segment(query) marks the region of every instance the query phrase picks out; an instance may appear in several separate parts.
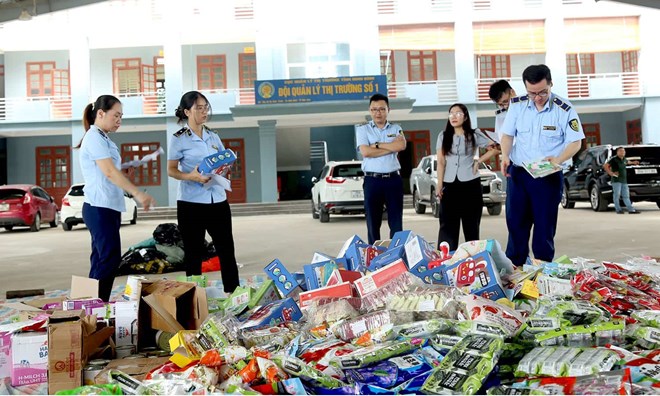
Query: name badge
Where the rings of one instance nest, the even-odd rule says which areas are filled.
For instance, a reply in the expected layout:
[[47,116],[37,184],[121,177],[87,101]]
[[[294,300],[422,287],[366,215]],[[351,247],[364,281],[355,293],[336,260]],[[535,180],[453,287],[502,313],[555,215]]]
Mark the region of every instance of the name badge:
[[554,130],[552,131],[556,130],[556,126],[543,126],[543,130]]
[[397,134],[388,134],[387,137],[392,138],[397,136]]

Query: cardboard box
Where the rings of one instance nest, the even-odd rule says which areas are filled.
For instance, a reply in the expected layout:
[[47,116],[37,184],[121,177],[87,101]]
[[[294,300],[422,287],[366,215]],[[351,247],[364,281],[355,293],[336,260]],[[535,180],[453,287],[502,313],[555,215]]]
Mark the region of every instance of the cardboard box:
[[197,331],[184,330],[176,333],[169,341],[170,349],[173,355],[171,356],[169,360],[176,364],[178,367],[182,368],[194,362],[199,361],[204,350],[197,341],[196,337]]
[[444,273],[443,280],[447,284],[461,289],[468,293],[477,295],[495,301],[506,296],[498,271],[490,255],[487,251],[483,251],[475,255],[467,258],[452,265],[442,265]]
[[154,369],[168,362],[169,357],[159,357],[157,358],[146,358],[124,359],[120,359],[112,360],[94,379],[95,384],[108,384],[108,372],[111,370],[119,370],[142,382],[147,374]]
[[349,298],[353,296],[353,290],[351,284],[348,282],[344,282],[339,284],[331,286],[316,289],[311,291],[305,292],[300,294],[299,304],[301,309],[304,310],[310,305],[313,299],[322,297],[339,298]]
[[257,327],[269,326],[273,326],[284,322],[297,321],[302,318],[302,313],[293,298],[286,298],[261,307],[254,312],[241,326],[241,329],[249,329]]
[[402,274],[408,271],[407,267],[403,260],[400,260],[362,277],[354,282],[357,290],[361,297],[363,297],[368,294],[375,291],[382,286]]
[[12,359],[11,368],[11,385],[17,386],[48,382],[48,333],[43,331],[37,332],[26,332],[13,334],[11,338]]
[[340,258],[338,259],[333,259],[326,261],[309,264],[303,266],[303,270],[305,275],[305,281],[308,291],[310,291],[325,286],[332,275],[333,270],[337,270],[336,276],[339,276],[338,268],[346,268],[346,258]]
[[252,297],[248,303],[248,308],[253,308],[256,306],[260,306],[265,305],[280,299],[279,295],[272,280],[267,280],[260,285],[260,286],[252,296]]
[[346,262],[346,269],[354,271],[358,271],[365,272],[375,258],[378,255],[386,251],[386,247],[379,247],[361,243],[354,243],[348,247],[344,255]]
[[275,259],[264,268],[265,273],[272,279],[275,285],[284,297],[290,297],[297,296],[300,292],[299,284],[295,277],[291,274],[281,262],[279,259]]
[[380,254],[372,260],[367,267],[369,271],[375,271],[388,265],[399,261],[403,261],[407,266],[406,252],[404,246],[400,246],[395,248],[392,248]]
[[115,343],[116,347],[134,345],[137,351],[139,337],[138,318],[139,301],[133,301],[118,301],[114,304],[115,308]]
[[144,283],[145,286],[151,283],[144,276],[138,275],[128,275],[125,288],[123,295],[123,299],[130,301],[139,301],[141,297],[141,291]]
[[214,174],[224,175],[229,170],[231,166],[236,160],[236,156],[234,152],[230,149],[226,149],[213,154],[212,154],[204,158],[198,167],[199,173],[205,174],[216,173]]
[[204,289],[192,283],[169,280],[160,280],[143,289],[143,299],[151,309],[150,316],[150,328],[174,333],[182,330],[190,330],[197,329],[208,315],[208,309],[206,295]]
[[114,333],[114,327],[97,327],[104,325],[97,323],[96,317],[87,315],[81,310],[76,311],[58,311],[49,318],[48,331],[48,393],[53,394],[59,390],[75,388],[83,384],[83,368],[100,346],[104,344]]
[[0,379],[10,377],[11,373],[11,333],[7,332],[0,332]]
[[402,230],[404,231],[399,231],[395,233],[390,242],[388,246],[388,250],[400,247],[400,246],[404,246],[412,239],[417,236],[412,231],[408,230]]
[[340,250],[337,255],[337,257],[344,257],[349,247],[354,244],[363,244],[367,243],[363,240],[357,235],[353,235],[353,236],[347,239]]

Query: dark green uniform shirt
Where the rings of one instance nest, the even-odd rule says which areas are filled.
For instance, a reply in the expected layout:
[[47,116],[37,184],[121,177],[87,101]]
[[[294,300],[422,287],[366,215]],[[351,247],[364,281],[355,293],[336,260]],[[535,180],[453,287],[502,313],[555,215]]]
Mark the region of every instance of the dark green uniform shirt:
[[618,171],[619,177],[612,176],[612,182],[627,183],[627,171],[626,173],[627,160],[625,157],[622,159],[617,156],[613,156],[608,162],[613,173],[617,173]]

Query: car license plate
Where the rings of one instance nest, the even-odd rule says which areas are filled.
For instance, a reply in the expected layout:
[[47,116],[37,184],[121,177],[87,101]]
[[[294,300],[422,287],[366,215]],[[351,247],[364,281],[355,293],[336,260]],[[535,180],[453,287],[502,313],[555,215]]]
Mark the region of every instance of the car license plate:
[[635,174],[657,174],[657,169],[635,169]]
[[363,190],[352,190],[351,193],[351,197],[354,198],[363,198]]
[[9,209],[9,204],[3,203],[5,204],[0,204],[0,211],[8,211]]

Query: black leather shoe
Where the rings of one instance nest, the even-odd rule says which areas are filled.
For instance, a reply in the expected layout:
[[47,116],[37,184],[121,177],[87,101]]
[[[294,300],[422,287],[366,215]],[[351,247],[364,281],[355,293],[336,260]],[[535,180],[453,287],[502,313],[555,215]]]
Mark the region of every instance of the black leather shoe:
[[640,212],[636,210],[632,211],[630,211],[629,214],[639,214]]

